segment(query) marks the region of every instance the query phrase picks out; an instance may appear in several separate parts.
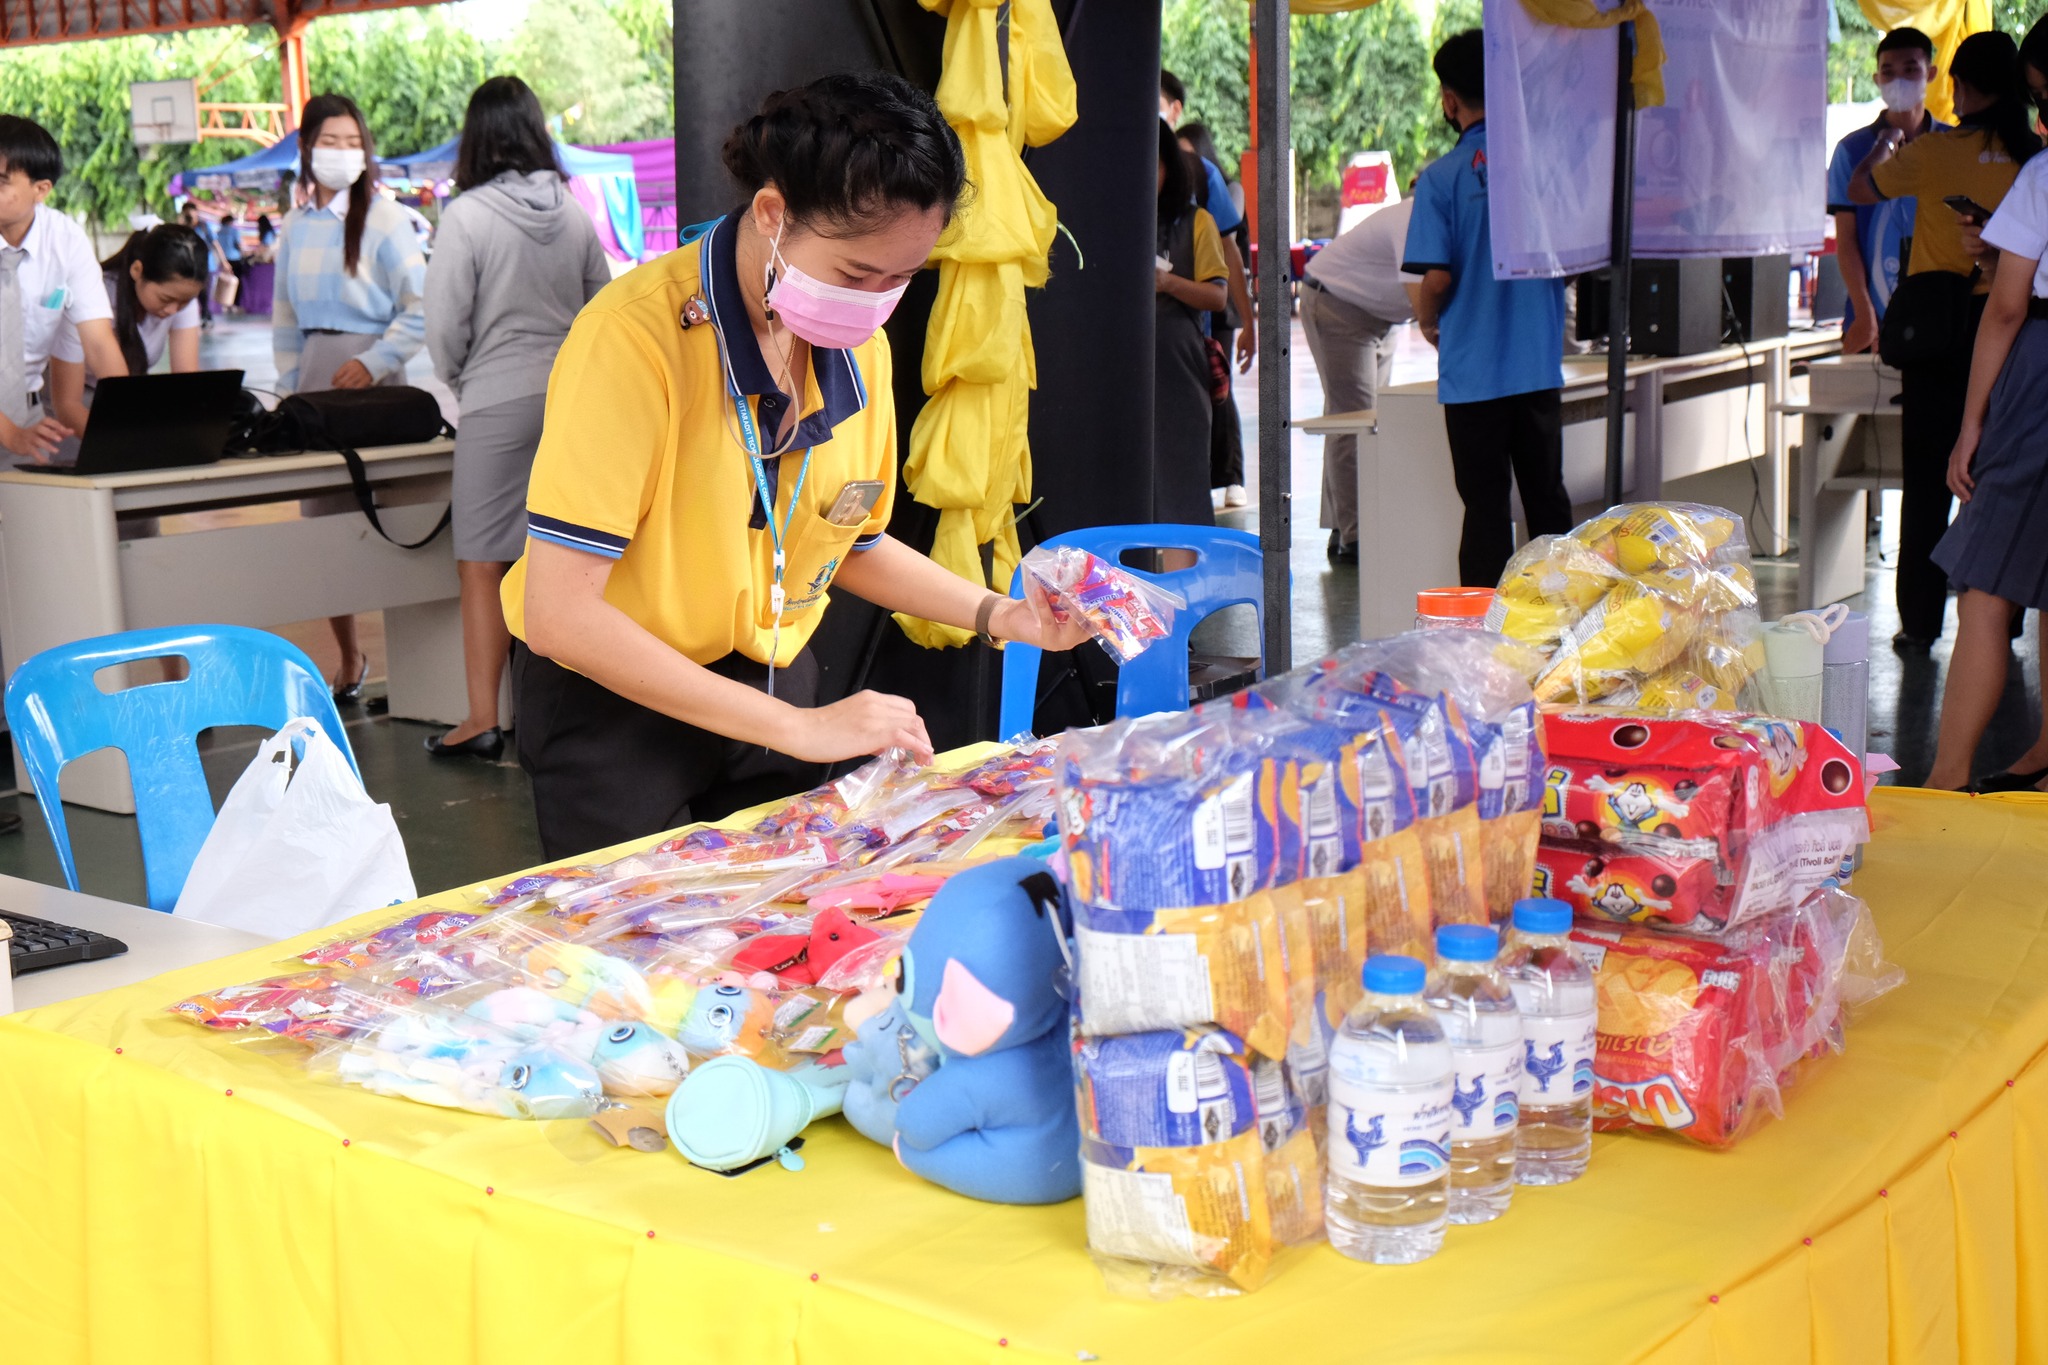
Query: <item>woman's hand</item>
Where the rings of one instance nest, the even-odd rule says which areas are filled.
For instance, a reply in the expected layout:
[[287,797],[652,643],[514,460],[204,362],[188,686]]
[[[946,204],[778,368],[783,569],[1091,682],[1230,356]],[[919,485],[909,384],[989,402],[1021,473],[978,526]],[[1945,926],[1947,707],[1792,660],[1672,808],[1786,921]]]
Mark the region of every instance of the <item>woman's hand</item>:
[[933,746],[915,706],[909,699],[872,691],[862,691],[830,705],[809,710],[795,709],[788,742],[774,747],[808,763],[829,763],[881,753],[893,747],[903,747],[922,763],[932,762]]
[[1871,314],[1859,312],[1845,329],[1842,336],[1841,345],[1844,354],[1855,354],[1868,351],[1875,351],[1879,338],[1878,320]]
[[1076,614],[1063,624],[1054,618],[1050,602],[1036,583],[1027,585],[1025,598],[1021,600],[1005,598],[990,616],[989,631],[994,638],[1022,643],[1053,651],[1072,650],[1091,637],[1087,626]]
[[1951,454],[1947,475],[1947,485],[1962,503],[1969,503],[1974,491],[1974,480],[1971,473],[1973,459],[1981,439],[1981,429],[1974,423],[1966,421]]
[[13,454],[47,465],[51,463],[62,440],[74,434],[71,429],[51,417],[44,417],[28,426],[18,426],[0,417],[0,445]]
[[334,389],[364,389],[372,386],[375,382],[369,371],[359,360],[351,359],[336,370],[331,382]]
[[1171,293],[1171,283],[1175,277],[1174,273],[1171,269],[1155,264],[1155,293]]

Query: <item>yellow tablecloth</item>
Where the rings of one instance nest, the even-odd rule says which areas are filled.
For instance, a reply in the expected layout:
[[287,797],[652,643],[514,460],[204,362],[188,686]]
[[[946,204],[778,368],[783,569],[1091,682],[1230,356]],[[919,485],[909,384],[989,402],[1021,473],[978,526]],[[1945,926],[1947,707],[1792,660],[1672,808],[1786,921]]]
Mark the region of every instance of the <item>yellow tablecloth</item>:
[[107,994],[0,1020],[0,1354],[8,1365],[403,1362],[993,1362],[1026,1359],[1120,1362],[1507,1361],[2010,1361],[2048,1358],[2048,913],[2048,800],[1880,791],[1872,805],[1878,836],[1858,882],[1909,982],[1851,1030],[1848,1055],[1825,1063],[1791,1097],[1791,1113],[1727,1154],[1637,1134],[1598,1138],[1589,1178],[1561,1189],[1522,1190],[1500,1223],[1452,1231],[1442,1255],[1415,1268],[1362,1267],[1321,1246],[1299,1254],[1257,1295],[1224,1301],[1131,1302],[1107,1295],[1084,1252],[1081,1204],[1026,1210],[977,1204],[920,1182],[836,1119],[813,1127],[800,1174],[769,1167],[730,1180],[661,1156],[608,1149],[581,1125],[492,1121],[334,1087],[159,1013],[185,992],[263,975],[267,954],[252,953]]

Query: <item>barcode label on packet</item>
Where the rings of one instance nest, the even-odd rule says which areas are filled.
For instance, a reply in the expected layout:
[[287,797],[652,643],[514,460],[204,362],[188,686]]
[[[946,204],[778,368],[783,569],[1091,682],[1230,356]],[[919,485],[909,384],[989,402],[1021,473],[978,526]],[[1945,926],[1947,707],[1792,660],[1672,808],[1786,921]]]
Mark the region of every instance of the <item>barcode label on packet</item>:
[[1232,854],[1245,854],[1255,849],[1254,797],[1254,778],[1250,773],[1230,782],[1222,794],[1224,825],[1227,850]]
[[1199,870],[1211,871],[1224,868],[1233,854],[1252,854],[1255,845],[1254,804],[1254,778],[1249,773],[1202,800],[1193,813],[1191,827],[1195,865]]
[[1255,1058],[1252,1068],[1254,1102],[1262,1145],[1269,1152],[1279,1148],[1292,1133],[1286,1082],[1283,1065],[1271,1059]]
[[1322,777],[1309,788],[1305,822],[1310,839],[1333,837],[1339,833],[1338,818],[1338,781],[1334,770],[1326,768]]
[[1175,1191],[1171,1175],[1119,1170],[1083,1160],[1086,1232],[1090,1247],[1103,1254],[1165,1264],[1202,1268],[1185,1199]]

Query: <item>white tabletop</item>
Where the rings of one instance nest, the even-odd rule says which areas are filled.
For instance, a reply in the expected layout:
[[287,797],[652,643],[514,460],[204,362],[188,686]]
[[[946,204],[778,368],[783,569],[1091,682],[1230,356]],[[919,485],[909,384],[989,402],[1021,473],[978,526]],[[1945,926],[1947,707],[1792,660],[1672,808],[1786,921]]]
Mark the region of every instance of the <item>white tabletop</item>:
[[[18,465],[0,467],[0,482],[64,488],[124,489],[162,485],[200,484],[262,475],[345,468],[345,461],[337,451],[318,451],[288,454],[230,457],[208,464],[94,475],[74,475]],[[358,452],[366,467],[372,469],[383,463],[427,456],[453,455],[454,442],[442,437],[428,442],[380,447],[365,447]]]
[[0,876],[0,909],[109,935],[127,944],[129,952],[110,958],[37,970],[12,980],[14,1009],[39,1007],[139,982],[159,974],[265,945],[271,941],[255,934],[174,917],[169,914],[9,876]]

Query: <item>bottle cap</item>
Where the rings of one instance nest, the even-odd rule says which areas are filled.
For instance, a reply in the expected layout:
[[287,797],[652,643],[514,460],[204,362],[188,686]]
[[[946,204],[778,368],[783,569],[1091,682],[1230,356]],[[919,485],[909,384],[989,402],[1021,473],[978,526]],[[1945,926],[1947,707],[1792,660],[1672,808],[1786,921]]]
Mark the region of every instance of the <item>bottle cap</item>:
[[1475,619],[1484,618],[1492,606],[1496,594],[1494,589],[1457,587],[1422,590],[1417,593],[1417,614],[1425,617]]
[[1498,955],[1499,933],[1492,925],[1457,924],[1440,927],[1436,933],[1436,949],[1438,956],[1449,961],[1468,962],[1491,962]]
[[1561,900],[1546,898],[1528,898],[1516,902],[1513,911],[1513,926],[1524,933],[1544,935],[1565,934],[1571,929],[1572,912],[1569,904]]
[[1423,989],[1426,975],[1424,965],[1414,958],[1402,955],[1380,954],[1367,958],[1362,970],[1362,984],[1368,992],[1391,995],[1405,995],[1418,993]]

